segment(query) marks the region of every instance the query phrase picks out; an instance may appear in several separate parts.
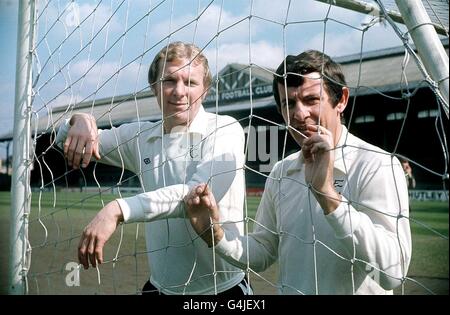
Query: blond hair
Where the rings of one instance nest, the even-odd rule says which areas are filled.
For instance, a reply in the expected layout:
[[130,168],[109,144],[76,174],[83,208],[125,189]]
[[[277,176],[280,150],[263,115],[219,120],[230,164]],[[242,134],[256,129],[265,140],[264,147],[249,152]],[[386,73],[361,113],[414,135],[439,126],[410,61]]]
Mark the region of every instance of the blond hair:
[[204,69],[204,74],[203,83],[206,88],[208,88],[212,81],[212,77],[210,72],[207,58],[203,54],[199,48],[193,44],[177,41],[170,44],[161,49],[159,53],[155,57],[149,69],[148,74],[148,81],[152,89],[161,77],[161,68],[162,62],[172,62],[172,61],[185,58],[189,60],[195,65],[202,64]]

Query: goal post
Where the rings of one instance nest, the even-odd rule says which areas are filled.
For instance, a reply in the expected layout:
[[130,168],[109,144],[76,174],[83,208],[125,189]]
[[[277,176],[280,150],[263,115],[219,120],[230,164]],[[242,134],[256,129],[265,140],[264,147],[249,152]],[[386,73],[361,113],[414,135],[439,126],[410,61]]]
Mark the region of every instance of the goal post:
[[[395,0],[398,10],[388,9],[383,6],[383,0],[374,0],[379,5],[374,5],[366,1],[356,0],[316,0],[316,1],[336,6],[361,13],[380,17],[384,16],[394,22],[406,25],[409,33],[418,51],[421,61],[430,77],[438,88],[438,96],[441,100],[442,106],[447,118],[449,117],[449,67],[448,56],[437,34],[443,35],[448,37],[449,28],[441,23],[432,22],[425,8],[422,0]],[[448,15],[448,6],[446,14]]]
[[[375,16],[381,16],[382,13],[379,6],[376,6],[366,1],[356,0],[316,0],[316,1],[337,6],[354,11],[365,14],[369,14]],[[407,17],[404,12],[399,11],[391,9],[386,9],[387,15],[395,22],[403,24],[406,24],[405,21]],[[430,22],[430,23],[435,29],[438,34],[443,35],[448,35],[448,28],[438,23]],[[411,1],[396,0],[399,9],[400,11],[400,6],[407,5]],[[421,2],[421,0],[416,1]],[[412,2],[417,0],[413,0]]]
[[30,175],[32,163],[31,156],[31,124],[32,64],[32,53],[35,19],[35,0],[21,0],[19,4],[18,35],[16,70],[15,105],[14,116],[13,169],[11,187],[10,234],[9,247],[9,294],[24,294],[26,290],[26,274],[28,270],[27,262],[28,248],[28,215],[30,211]]
[[417,49],[423,63],[427,71],[437,86],[440,92],[445,113],[449,118],[449,58],[434,28],[421,0],[410,0],[408,1],[396,0],[397,5],[404,18],[405,25],[406,25]]

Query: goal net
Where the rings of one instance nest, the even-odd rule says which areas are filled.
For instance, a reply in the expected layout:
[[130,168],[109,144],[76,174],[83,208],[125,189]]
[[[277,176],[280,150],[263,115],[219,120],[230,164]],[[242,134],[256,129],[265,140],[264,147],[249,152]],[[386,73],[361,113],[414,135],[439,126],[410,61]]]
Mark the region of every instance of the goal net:
[[[24,215],[27,229],[19,231],[26,241],[26,248],[21,252],[20,279],[26,294],[139,294],[152,272],[148,260],[149,253],[159,252],[167,275],[177,264],[168,253],[177,247],[193,248],[193,243],[203,241],[194,234],[183,244],[170,242],[176,232],[167,228],[159,237],[167,239],[167,247],[155,248],[146,245],[146,223],[121,224],[104,247],[104,262],[96,268],[85,270],[78,263],[78,243],[84,228],[109,201],[153,190],[143,184],[146,174],[143,170],[133,172],[123,167],[114,167],[94,162],[84,169],[70,169],[55,141],[59,126],[76,113],[93,114],[100,129],[109,129],[130,123],[156,122],[162,119],[162,113],[147,81],[148,69],[155,55],[165,46],[176,41],[196,44],[209,61],[213,82],[203,103],[206,112],[232,116],[245,132],[245,200],[240,223],[246,233],[251,233],[254,227],[267,228],[254,219],[265,184],[274,165],[300,149],[290,136],[284,120],[277,110],[273,96],[272,81],[276,69],[286,56],[313,49],[326,53],[341,64],[350,90],[349,104],[344,114],[348,131],[397,157],[408,160],[416,180],[416,188],[410,188],[411,212],[404,219],[409,220],[413,237],[411,265],[398,280],[402,283],[394,292],[399,294],[448,293],[448,211],[439,210],[448,202],[448,150],[445,131],[448,125],[448,96],[443,95],[440,84],[449,78],[434,79],[425,65],[424,58],[433,58],[419,53],[395,1],[318,0],[253,1],[159,0],[155,1],[127,0],[95,0],[59,1],[39,0],[32,9],[33,17],[31,42],[32,74],[31,113],[31,155],[29,189],[23,197],[29,208]],[[316,278],[325,264],[318,253],[325,251],[350,265],[355,263],[356,253],[345,256],[329,247],[315,233],[311,242],[291,233],[288,226],[278,226],[278,239],[289,237],[300,246],[311,246],[315,284],[312,293],[293,286],[280,267],[290,257],[281,257],[264,272],[254,271],[248,263],[243,270],[256,294],[296,293],[301,294],[319,294],[327,291]],[[203,278],[210,278],[218,292],[217,276],[224,270],[215,269],[218,256],[211,255],[212,273],[201,274],[194,253],[184,279],[178,283],[160,284],[163,288],[189,294],[191,285]],[[422,1],[443,46],[448,51],[448,1]],[[357,264],[375,279],[384,273],[375,262],[359,260]],[[322,223],[312,220],[308,229],[313,231]],[[164,218],[156,223],[166,227],[171,219]],[[138,152],[145,164],[146,152]],[[355,283],[349,283],[355,293],[358,289]],[[117,151],[122,150],[123,143],[117,142]],[[186,172],[182,184],[190,182]],[[164,172],[165,162],[157,166]]]

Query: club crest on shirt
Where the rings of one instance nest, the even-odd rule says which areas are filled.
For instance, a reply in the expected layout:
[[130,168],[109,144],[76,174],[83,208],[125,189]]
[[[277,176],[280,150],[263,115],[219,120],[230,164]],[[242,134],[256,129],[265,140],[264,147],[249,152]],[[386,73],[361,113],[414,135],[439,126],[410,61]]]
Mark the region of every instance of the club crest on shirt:
[[189,150],[189,154],[192,160],[193,159],[194,159],[197,155],[194,145],[191,145]]

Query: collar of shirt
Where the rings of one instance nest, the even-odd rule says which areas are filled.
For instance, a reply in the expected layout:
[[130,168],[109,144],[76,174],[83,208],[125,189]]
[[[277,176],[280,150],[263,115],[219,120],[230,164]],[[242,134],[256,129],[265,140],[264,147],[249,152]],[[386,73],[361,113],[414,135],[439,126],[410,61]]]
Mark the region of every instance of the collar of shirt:
[[[189,127],[186,128],[188,133],[197,133],[205,136],[207,131],[208,121],[207,113],[201,105],[197,114],[192,121]],[[155,140],[153,139],[158,138],[162,138],[163,133],[162,120],[156,123],[157,127],[152,129],[147,139],[147,141]],[[184,129],[180,128],[176,130],[178,132]]]
[[[344,164],[343,152],[346,144],[348,144],[348,139],[351,135],[345,126],[342,126],[342,130],[340,138],[337,145],[335,149],[335,155],[334,168],[337,169],[346,175],[346,169],[350,166],[346,163],[350,162],[346,160]],[[288,176],[296,172],[300,172],[302,169],[304,164],[304,160],[303,156],[300,151],[299,157],[292,162],[287,168],[286,173]]]

